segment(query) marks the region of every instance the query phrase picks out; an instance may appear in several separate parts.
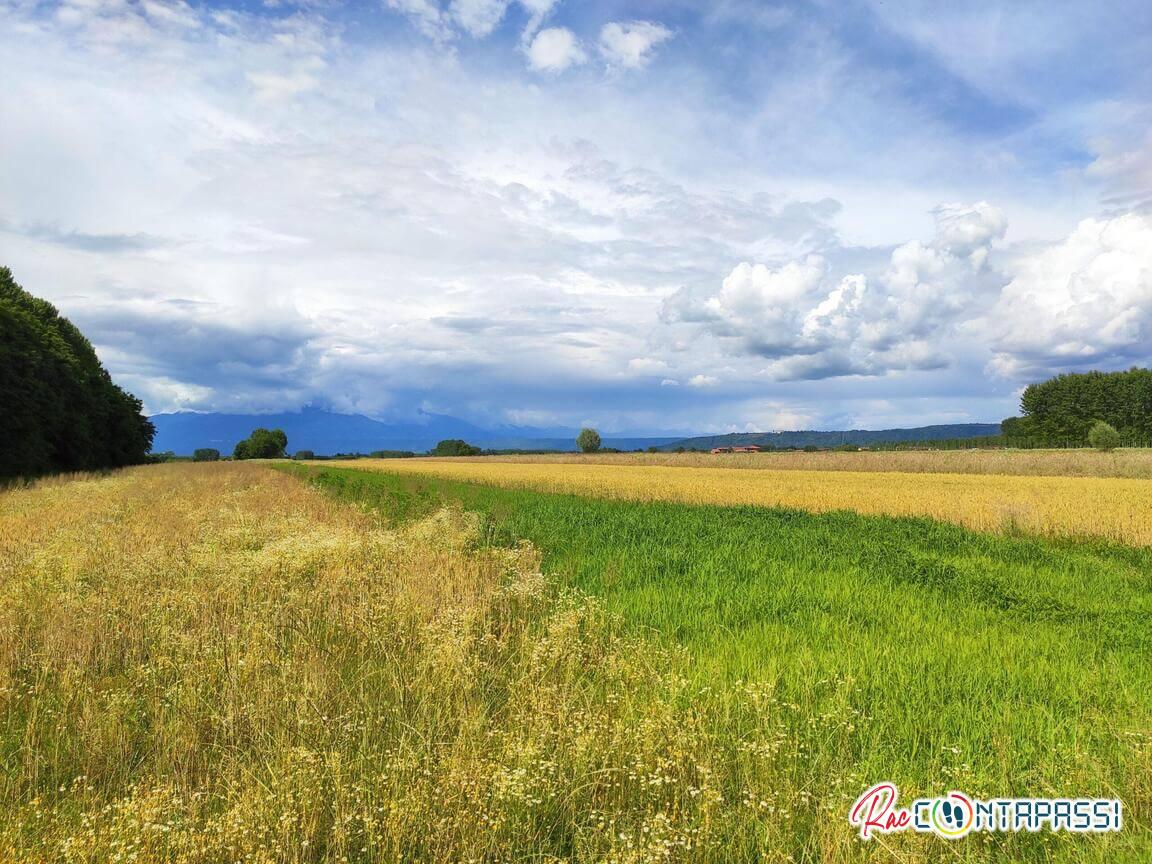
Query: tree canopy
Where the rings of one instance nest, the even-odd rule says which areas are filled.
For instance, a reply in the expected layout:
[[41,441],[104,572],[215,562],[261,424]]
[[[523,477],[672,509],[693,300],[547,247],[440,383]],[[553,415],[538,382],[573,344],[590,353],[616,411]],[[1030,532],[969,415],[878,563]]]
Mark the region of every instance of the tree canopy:
[[478,455],[482,452],[480,448],[469,444],[465,441],[461,439],[447,439],[439,442],[429,453],[433,456],[474,456]]
[[285,431],[278,429],[270,430],[262,427],[254,430],[248,438],[238,442],[234,449],[233,458],[238,460],[251,459],[262,459],[285,458],[288,441]]
[[116,385],[100,362],[90,342],[53,305],[28,293],[15,281],[9,268],[0,267],[0,477],[32,476],[53,472],[104,469],[145,462],[155,432],[153,424],[142,414],[142,402]]
[[589,453],[600,451],[602,444],[601,437],[597,430],[590,428],[582,428],[577,437],[576,443],[582,452]]
[[1063,374],[1026,388],[1021,399],[1021,417],[1006,419],[1001,428],[1008,444],[1028,446],[1084,446],[1088,441],[1089,432],[1097,422],[1104,422],[1115,429],[1122,444],[1145,446],[1152,444],[1152,369],[1133,368],[1125,372]]

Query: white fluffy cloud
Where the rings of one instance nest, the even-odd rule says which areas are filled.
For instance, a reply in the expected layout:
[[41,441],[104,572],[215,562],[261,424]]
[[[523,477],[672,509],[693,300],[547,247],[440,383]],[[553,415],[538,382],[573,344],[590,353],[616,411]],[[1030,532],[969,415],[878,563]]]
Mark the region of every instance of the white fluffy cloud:
[[[878,75],[806,16],[776,17],[755,34],[765,49],[750,53],[725,23],[681,9],[676,26],[729,53],[707,56],[644,18],[652,6],[614,7],[606,28],[602,4],[568,4],[563,24],[543,30],[556,0],[385,0],[437,43],[368,32],[345,36],[361,20],[340,3],[265,4],[258,13],[167,0],[0,0],[0,52],[7,60],[0,102],[0,258],[30,290],[53,301],[92,337],[111,370],[154,409],[291,409],[311,401],[394,417],[419,406],[478,419],[613,417],[613,428],[787,423],[794,408],[811,427],[998,418],[1011,411],[1017,386],[1042,371],[1148,362],[1149,261],[1147,124],[1114,120],[1096,162],[1071,184],[1064,140],[1053,169],[1034,159],[1037,139],[986,131],[981,101],[945,88],[934,116],[923,87],[907,100],[893,87],[888,55]],[[675,52],[675,75],[536,75],[526,70],[597,61],[619,70],[646,65],[657,51]],[[990,205],[938,207],[934,235],[925,214],[938,201],[965,199],[992,184],[1014,228],[1010,244],[1001,212]],[[1065,129],[1060,118],[1044,115],[1030,128]],[[1098,206],[1110,214],[1071,229]],[[953,134],[971,113],[981,126]]]
[[609,22],[601,30],[599,44],[602,55],[610,65],[630,69],[638,69],[648,64],[652,58],[655,48],[672,37],[672,31],[660,24],[648,21]]
[[1111,219],[1086,219],[1063,241],[1040,250],[1018,262],[1014,278],[1005,286],[990,318],[995,354],[990,368],[1012,379],[1080,368],[1113,368],[1152,362],[1152,216],[1130,213]]
[[576,36],[568,28],[557,27],[540,30],[534,37],[527,50],[530,65],[537,70],[548,71],[560,71],[587,61],[587,55]]
[[766,375],[783,380],[883,374],[892,370],[937,368],[948,362],[938,344],[985,299],[990,278],[985,266],[990,251],[1008,227],[1002,212],[983,202],[972,206],[948,205],[935,210],[937,230],[931,243],[908,242],[893,250],[883,271],[871,278],[862,273],[836,275],[828,258],[815,254],[774,267],[742,263],[732,270],[716,294],[701,299],[684,290],[667,301],[663,316],[671,323],[688,323],[718,339],[728,352],[767,359]]
[[716,386],[719,382],[718,377],[702,374],[697,374],[688,379],[688,386],[696,388],[706,388]]

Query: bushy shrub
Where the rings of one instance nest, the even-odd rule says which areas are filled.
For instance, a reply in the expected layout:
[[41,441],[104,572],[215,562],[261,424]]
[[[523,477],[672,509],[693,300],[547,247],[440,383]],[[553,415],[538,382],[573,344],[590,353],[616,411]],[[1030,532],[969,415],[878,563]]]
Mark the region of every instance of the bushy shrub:
[[199,448],[193,451],[193,462],[212,462],[219,461],[221,457],[220,451],[214,448]]
[[1122,444],[1119,432],[1111,425],[1103,421],[1096,421],[1089,431],[1088,436],[1089,444],[1098,450],[1106,452],[1114,449]]

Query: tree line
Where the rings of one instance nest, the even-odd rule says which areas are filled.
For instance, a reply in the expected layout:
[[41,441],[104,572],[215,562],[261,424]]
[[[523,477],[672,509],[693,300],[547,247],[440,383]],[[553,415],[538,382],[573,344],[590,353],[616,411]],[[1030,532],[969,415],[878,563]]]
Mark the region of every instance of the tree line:
[[1100,446],[1089,438],[1094,427],[1097,441],[1108,439],[1108,432],[1100,428],[1100,424],[1115,430],[1115,446],[1152,446],[1152,369],[1134,368],[1127,371],[1074,373],[1062,374],[1027,387],[1021,397],[1021,416],[1005,419],[1002,425],[1003,438],[1009,446],[1032,447],[1081,447],[1087,445]]
[[0,478],[29,477],[56,472],[100,470],[145,462],[155,433],[154,425],[143,415],[141,401],[115,384],[100,362],[91,343],[53,305],[28,293],[15,281],[9,268],[0,266]]

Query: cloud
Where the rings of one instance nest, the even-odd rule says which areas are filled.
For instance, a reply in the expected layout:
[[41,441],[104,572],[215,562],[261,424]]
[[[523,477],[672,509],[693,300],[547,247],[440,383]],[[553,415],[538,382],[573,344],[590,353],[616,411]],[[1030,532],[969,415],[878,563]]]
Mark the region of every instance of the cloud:
[[[1145,31],[1082,46],[1119,75],[1079,78],[1077,58],[1020,44],[1034,15],[1022,9],[994,41],[972,28],[949,60],[948,27],[906,37],[865,16],[780,12],[764,3],[678,4],[676,40],[639,5],[557,4],[551,0],[385,0],[430,39],[365,26],[359,10],[330,2],[195,5],[171,0],[49,0],[0,3],[0,52],[7,60],[0,95],[0,246],[19,280],[91,331],[111,372],[145,397],[149,409],[293,409],[309,402],[396,418],[421,407],[493,422],[532,415],[571,424],[594,415],[606,429],[771,426],[794,413],[822,426],[999,418],[1012,410],[1018,385],[1045,371],[1146,362],[1144,222],[1121,230],[1125,216],[1148,218],[1147,73]],[[994,83],[1003,70],[1027,93],[1026,128],[989,120],[983,108],[1013,99]],[[533,74],[600,61],[618,71],[650,64],[660,51],[667,74]],[[1019,75],[1015,60],[1049,56],[1060,66]],[[995,187],[995,205],[933,207],[940,201],[973,200]],[[1074,85],[1049,94],[1047,71]],[[971,46],[982,68],[969,76],[963,61]],[[935,20],[927,7],[907,25]],[[1091,232],[1074,227],[1093,212]]]
[[451,18],[439,5],[435,0],[386,0],[386,5],[390,8],[407,16],[412,20],[419,30],[427,36],[437,41],[441,41],[451,38],[454,34]]
[[33,239],[45,243],[76,250],[99,253],[109,253],[143,251],[161,248],[169,244],[169,240],[141,232],[129,234],[97,234],[62,230],[56,226],[40,224],[22,225],[13,225],[0,218],[0,231]]
[[409,17],[421,32],[438,42],[449,41],[462,33],[476,39],[483,39],[491,35],[503,21],[510,7],[517,4],[529,17],[523,32],[525,41],[537,30],[560,0],[451,0],[445,5],[437,0],[385,0],[388,7]]
[[719,383],[719,378],[703,374],[698,374],[691,377],[687,383],[689,387],[700,388],[705,388],[712,387]]
[[186,3],[181,0],[175,0],[175,2],[159,2],[159,0],[143,0],[141,6],[147,15],[156,21],[181,27],[190,28],[198,26],[198,20],[196,12]]
[[288,75],[252,72],[246,76],[260,97],[268,99],[282,99],[289,98],[314,89],[318,86],[318,80],[310,74],[300,72]]
[[509,0],[452,0],[450,10],[453,18],[460,26],[473,37],[482,38],[490,34],[503,18],[510,4]]
[[995,373],[1016,379],[1044,376],[1057,372],[1079,369],[1119,368],[1152,362],[1152,216],[1133,213],[1109,219],[1086,219],[1065,239],[1026,256],[1017,264],[1014,278],[1005,286],[989,319],[995,353],[990,366]]
[[599,47],[602,55],[610,65],[627,69],[638,69],[647,65],[653,57],[654,49],[673,37],[672,31],[660,24],[648,21],[630,21],[628,22],[612,22],[605,25],[600,32]]
[[639,373],[649,375],[664,372],[668,370],[668,364],[663,360],[657,358],[645,357],[634,358],[628,362],[628,366],[629,370]]
[[954,328],[972,316],[995,278],[986,268],[989,252],[1008,227],[1002,212],[983,202],[972,206],[950,205],[935,209],[936,234],[927,245],[913,240],[892,250],[886,267],[871,278],[862,272],[836,276],[828,258],[813,254],[775,267],[747,263],[737,264],[715,294],[701,298],[687,289],[676,292],[664,304],[663,319],[670,324],[688,324],[716,339],[728,353],[762,358],[770,361],[761,373],[776,380],[817,379],[853,375],[875,376],[902,369],[935,369],[949,362],[937,346]]
[[587,55],[579,41],[569,29],[557,27],[541,30],[534,37],[527,50],[530,65],[537,70],[557,72],[587,62]]

